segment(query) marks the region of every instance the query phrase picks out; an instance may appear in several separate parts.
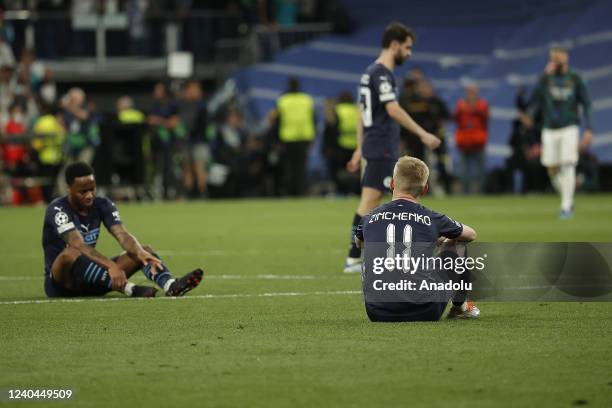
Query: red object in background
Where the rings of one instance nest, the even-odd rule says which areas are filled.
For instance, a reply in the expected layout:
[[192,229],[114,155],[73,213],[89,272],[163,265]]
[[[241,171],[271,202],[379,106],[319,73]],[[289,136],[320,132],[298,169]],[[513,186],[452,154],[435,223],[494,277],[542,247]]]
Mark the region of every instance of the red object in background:
[[29,187],[25,192],[25,194],[17,189],[13,189],[12,194],[12,201],[13,205],[30,204],[44,203],[44,197],[42,193],[42,189],[39,187]]
[[[4,163],[8,165],[14,165],[25,160],[29,150],[29,146],[25,144],[4,143],[2,146],[2,154]],[[24,124],[11,120],[5,125],[4,131],[6,135],[15,136],[25,134],[27,130]]]
[[5,128],[5,133],[8,135],[19,135],[24,134],[27,130],[24,124],[20,122],[9,120],[6,125]]
[[454,117],[457,125],[457,129],[455,135],[456,143],[460,150],[465,151],[473,151],[482,149],[486,146],[488,131],[488,119],[489,115],[487,102],[481,98],[471,107],[463,98],[457,102]]

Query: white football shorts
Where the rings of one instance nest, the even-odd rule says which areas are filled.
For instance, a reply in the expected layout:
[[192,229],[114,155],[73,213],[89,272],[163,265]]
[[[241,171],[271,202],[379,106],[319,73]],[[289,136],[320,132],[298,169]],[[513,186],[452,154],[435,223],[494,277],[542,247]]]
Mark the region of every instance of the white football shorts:
[[556,129],[542,129],[542,143],[541,162],[544,167],[554,167],[571,164],[576,165],[578,161],[579,129],[578,125],[574,125]]

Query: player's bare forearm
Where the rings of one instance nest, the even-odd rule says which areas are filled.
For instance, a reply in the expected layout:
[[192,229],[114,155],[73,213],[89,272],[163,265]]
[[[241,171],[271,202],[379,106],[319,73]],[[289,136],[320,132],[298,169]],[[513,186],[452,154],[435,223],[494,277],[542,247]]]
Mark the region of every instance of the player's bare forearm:
[[363,124],[361,119],[361,115],[359,115],[357,126],[357,148],[360,152],[362,147],[363,141]]
[[72,248],[77,250],[92,261],[108,269],[112,268],[115,266],[114,262],[99,252],[93,247],[88,245],[84,242],[82,237],[78,231],[74,230],[67,234],[64,239],[67,244]]
[[476,232],[473,228],[469,226],[464,224],[462,232],[460,236],[456,238],[457,241],[464,242],[471,242],[475,240],[477,236]]
[[402,109],[397,102],[391,102],[386,105],[387,111],[390,116],[403,127],[407,130],[411,132],[420,137],[426,132],[423,128],[414,121],[409,115],[409,114]]
[[386,104],[386,108],[388,115],[397,122],[404,128],[414,134],[417,135],[423,144],[432,149],[437,148],[441,143],[439,139],[425,130],[411,118],[409,114],[400,107],[398,103],[394,101]]
[[361,114],[357,124],[357,147],[353,153],[352,157],[346,165],[347,170],[350,172],[355,172],[359,170],[361,165],[362,153],[361,148],[362,150],[363,136],[363,124],[361,120]]
[[156,273],[163,268],[161,260],[151,253],[147,252],[133,235],[128,232],[122,224],[112,225],[110,229],[111,234],[113,235],[120,245],[127,253],[136,258],[144,265],[153,265],[152,273]]
[[119,224],[111,227],[110,231],[120,245],[128,254],[137,255],[144,250],[142,246],[134,236],[127,231],[123,225]]

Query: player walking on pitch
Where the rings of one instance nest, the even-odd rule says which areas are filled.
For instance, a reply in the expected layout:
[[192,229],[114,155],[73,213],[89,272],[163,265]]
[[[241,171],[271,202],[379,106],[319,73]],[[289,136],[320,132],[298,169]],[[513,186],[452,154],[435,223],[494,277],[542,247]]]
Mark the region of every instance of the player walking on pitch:
[[[175,280],[168,269],[150,247],[141,245],[124,227],[115,204],[109,199],[96,196],[96,184],[92,168],[83,162],[77,162],[67,167],[65,177],[68,188],[68,195],[53,200],[47,208],[44,221],[42,242],[45,260],[45,294],[50,297],[101,296],[113,290],[134,297],[153,297],[158,289],[148,286],[138,286],[126,280],[141,268],[146,277],[158,285],[169,296],[181,296],[198,285],[204,273],[201,269],[197,269]],[[95,249],[102,223],[126,252],[110,260]]]
[[[541,112],[543,122],[541,164],[547,168],[552,185],[561,196],[560,219],[568,219],[573,217],[576,177],[575,170],[580,150],[585,150],[591,142],[592,138],[591,115],[591,104],[587,88],[579,74],[569,68],[569,55],[566,49],[559,47],[555,47],[550,50],[549,61],[544,74],[540,79],[531,101],[530,108],[532,114],[537,111]],[[585,128],[581,142],[579,142],[580,120],[579,107],[582,107],[582,112]]]
[[382,36],[382,50],[377,60],[367,68],[360,81],[359,88],[359,100],[361,112],[357,135],[358,145],[351,159],[347,164],[347,169],[353,172],[360,169],[362,158],[365,163],[362,179],[361,199],[353,219],[351,234],[351,245],[344,269],[344,273],[357,273],[361,271],[361,252],[352,239],[356,227],[360,224],[362,217],[379,205],[384,192],[388,189],[395,162],[399,156],[400,142],[400,125],[412,133],[418,136],[424,145],[432,149],[437,148],[441,142],[439,138],[420,127],[399,105],[397,89],[393,73],[394,68],[410,57],[415,39],[415,34],[407,27],[399,23],[395,22],[387,26]]

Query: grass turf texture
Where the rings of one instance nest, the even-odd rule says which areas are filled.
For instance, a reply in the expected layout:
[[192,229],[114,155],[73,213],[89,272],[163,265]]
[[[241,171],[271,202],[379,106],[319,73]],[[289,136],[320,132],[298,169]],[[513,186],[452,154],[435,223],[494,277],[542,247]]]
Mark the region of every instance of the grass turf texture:
[[[176,276],[203,264],[207,273],[202,286],[183,299],[92,301],[74,303],[10,304],[6,301],[43,299],[40,235],[44,208],[0,208],[0,327],[0,388],[69,387],[76,390],[73,406],[306,406],[610,406],[612,402],[611,303],[481,303],[483,318],[478,321],[405,324],[372,324],[367,321],[359,293],[359,276],[341,274],[350,220],[357,202],[353,200],[250,201],[132,205],[118,205],[127,228],[143,241],[157,249]],[[424,203],[478,229],[480,241],[612,241],[612,196],[579,196],[575,220],[561,222],[556,219],[557,198],[550,196],[429,199]],[[109,234],[102,233],[98,248],[109,256],[119,251]],[[21,402],[17,406],[59,406],[55,403]],[[140,273],[134,281],[145,282]]]

